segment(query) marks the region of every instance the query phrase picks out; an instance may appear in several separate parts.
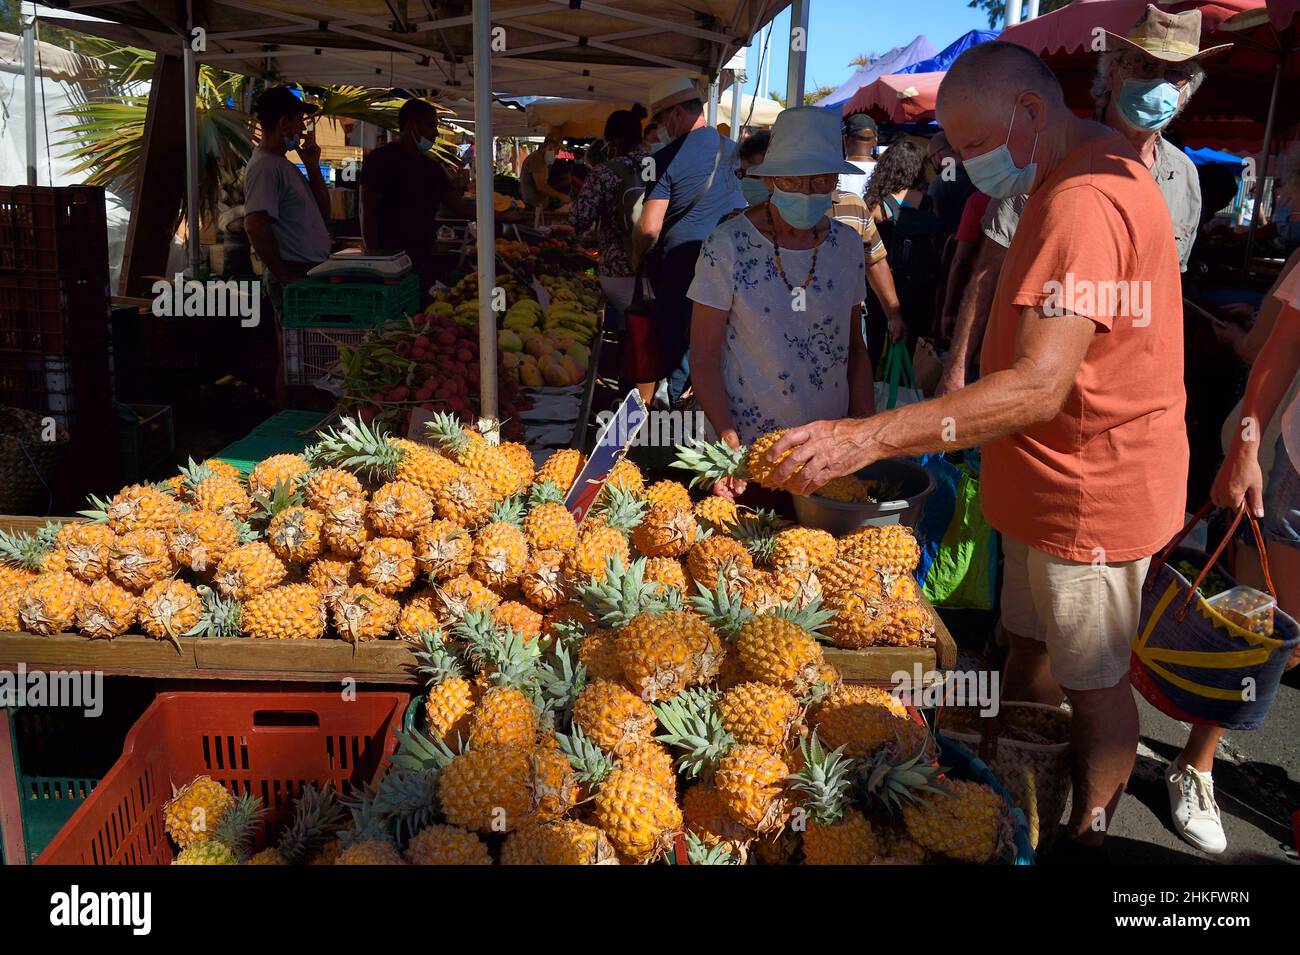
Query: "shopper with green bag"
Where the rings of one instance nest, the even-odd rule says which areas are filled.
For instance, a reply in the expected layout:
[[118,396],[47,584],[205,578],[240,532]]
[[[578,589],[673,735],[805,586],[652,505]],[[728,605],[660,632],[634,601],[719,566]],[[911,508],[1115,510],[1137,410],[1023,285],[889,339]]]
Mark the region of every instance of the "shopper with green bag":
[[885,345],[875,383],[875,403],[877,411],[888,410],[922,401],[924,396],[916,383],[911,360],[905,341],[888,340]]

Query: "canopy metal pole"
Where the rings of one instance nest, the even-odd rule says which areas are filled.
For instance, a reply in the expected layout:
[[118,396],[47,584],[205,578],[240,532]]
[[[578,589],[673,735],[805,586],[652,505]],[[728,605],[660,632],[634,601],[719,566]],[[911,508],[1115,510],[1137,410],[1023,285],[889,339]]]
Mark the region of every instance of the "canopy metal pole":
[[1261,212],[1264,182],[1275,132],[1276,115],[1285,63],[1284,54],[1279,54],[1275,68],[1274,78],[1264,132],[1263,147],[1253,189],[1253,203],[1251,220],[1247,236],[1244,267],[1248,276],[1250,272],[1255,238]]
[[495,269],[492,140],[492,99],[490,78],[491,8],[490,0],[473,0],[473,20],[475,152],[477,254],[480,363],[480,417],[492,422],[491,433],[498,438],[497,317],[493,309],[496,283]]
[[804,97],[809,15],[809,0],[792,0],[791,9],[789,49],[785,103],[790,108],[802,106]]
[[707,116],[707,122],[709,126],[716,127],[718,123],[719,81],[716,75],[709,84],[708,91]]
[[187,2],[187,33],[182,42],[182,53],[184,90],[183,94],[186,153],[186,212],[189,276],[198,277],[201,254],[199,214],[199,167],[197,117],[197,67],[192,40],[194,26],[193,22],[192,3]]
[[1007,0],[1005,7],[1004,29],[1021,22],[1022,4],[1022,0]]
[[1024,20],[1030,20],[1038,17],[1040,4],[1038,0],[1027,0],[1027,6],[1025,7]]
[[30,187],[38,184],[37,169],[38,145],[37,140],[36,102],[35,9],[25,2],[22,6],[28,10],[21,17],[22,24],[24,85],[24,114],[27,183]]
[[730,138],[737,142],[740,138],[741,114],[741,82],[739,76],[733,71],[731,94],[731,109]]

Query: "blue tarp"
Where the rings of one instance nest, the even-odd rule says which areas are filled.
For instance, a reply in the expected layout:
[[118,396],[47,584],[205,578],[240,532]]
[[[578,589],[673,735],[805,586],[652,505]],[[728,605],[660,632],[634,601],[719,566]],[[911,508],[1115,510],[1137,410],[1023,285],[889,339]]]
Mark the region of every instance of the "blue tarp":
[[837,109],[860,89],[876,80],[879,76],[899,72],[909,65],[934,56],[937,51],[924,36],[919,36],[905,46],[895,48],[856,71],[849,79],[828,96],[814,105],[821,107]]
[[1240,168],[1246,161],[1234,154],[1225,151],[1208,148],[1194,149],[1184,147],[1184,151],[1196,166],[1200,166],[1212,164],[1221,164]]
[[961,54],[970,47],[997,39],[999,34],[993,31],[973,30],[963,35],[934,56],[894,71],[901,74],[936,72],[945,72]]

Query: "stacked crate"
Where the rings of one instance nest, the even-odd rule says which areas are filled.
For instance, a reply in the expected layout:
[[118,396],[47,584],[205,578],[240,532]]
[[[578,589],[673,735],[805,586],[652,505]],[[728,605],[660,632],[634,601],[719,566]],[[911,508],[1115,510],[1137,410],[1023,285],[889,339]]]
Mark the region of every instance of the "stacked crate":
[[416,313],[419,305],[419,281],[416,275],[410,274],[391,281],[340,281],[328,279],[309,279],[286,286],[284,296],[284,334],[286,383],[291,386],[310,386],[333,371],[339,360],[341,348],[357,348],[371,329]]
[[88,186],[56,187],[0,186],[0,404],[26,409],[55,422],[69,434],[65,462],[116,465],[113,396],[107,231],[104,188]]

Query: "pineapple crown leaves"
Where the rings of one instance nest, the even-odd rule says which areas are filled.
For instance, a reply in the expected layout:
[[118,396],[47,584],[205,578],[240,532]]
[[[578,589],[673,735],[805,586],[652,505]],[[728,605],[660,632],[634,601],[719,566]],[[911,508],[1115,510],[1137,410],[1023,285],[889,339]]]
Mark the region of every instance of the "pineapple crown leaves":
[[852,792],[854,761],[843,756],[844,746],[829,751],[822,745],[815,731],[800,741],[800,749],[803,760],[802,768],[788,778],[794,791],[804,794],[804,804],[812,818],[820,824],[832,824],[842,818],[845,804]]
[[549,627],[556,644],[565,646],[569,650],[576,651],[589,634],[587,626],[579,620],[570,619],[551,623]]
[[613,759],[588,738],[576,724],[568,734],[556,734],[559,749],[568,759],[579,782],[598,786],[612,771],[614,767]]
[[551,659],[541,664],[538,670],[538,685],[546,710],[553,714],[558,722],[566,724],[570,721],[573,704],[587,683],[588,673],[586,666],[581,661],[575,662],[563,642],[557,641],[553,649]]
[[213,832],[213,838],[230,849],[240,863],[246,862],[256,830],[261,824],[267,813],[260,798],[246,793],[240,795],[231,807],[223,816],[220,822]]
[[[713,865],[734,866],[742,864],[739,855],[724,842],[710,847],[696,832],[686,831],[685,837],[687,861],[692,865]],[[675,864],[675,858],[671,853],[668,857],[670,864]]]
[[763,509],[757,509],[752,513],[738,516],[737,520],[724,526],[724,532],[744,545],[754,559],[760,563],[770,562],[774,555],[776,534],[788,524],[774,512]]
[[376,790],[366,790],[358,798],[347,803],[346,807],[352,818],[352,824],[339,832],[339,844],[341,849],[345,849],[355,844],[375,840],[395,844],[392,821],[389,812],[379,804]]
[[522,529],[525,506],[524,498],[522,493],[507,498],[492,505],[488,517],[489,523],[506,523],[518,529]]
[[746,623],[756,615],[752,611],[743,607],[739,595],[731,592],[727,586],[723,574],[719,572],[715,587],[711,589],[701,583],[696,585],[701,593],[690,598],[689,603],[720,633],[729,639],[733,638]]
[[670,700],[653,706],[660,724],[668,732],[655,736],[658,740],[684,752],[677,760],[678,771],[688,777],[710,778],[722,758],[735,745],[735,740],[725,728],[717,705],[720,695],[717,691],[701,689],[688,689],[678,694]]
[[240,633],[241,603],[233,598],[225,598],[212,588],[205,585],[199,585],[196,589],[201,599],[202,607],[199,620],[184,636],[217,637],[238,637]]
[[678,447],[676,459],[668,466],[692,472],[691,487],[709,487],[722,478],[746,476],[744,465],[746,448],[734,449],[722,441],[711,442],[692,440]]
[[426,677],[431,685],[435,686],[455,677],[464,677],[465,669],[459,657],[447,646],[440,629],[428,630],[423,628],[419,633],[420,648],[413,653],[419,664],[416,671],[418,675]]
[[798,598],[780,604],[771,610],[773,614],[791,622],[819,638],[824,636],[820,631],[836,614],[831,610],[821,610],[821,597],[814,597],[801,606]]
[[536,695],[540,657],[543,649],[541,640],[528,640],[523,633],[495,623],[488,611],[474,611],[466,614],[463,620],[453,628],[453,634],[468,642],[468,656],[480,671],[490,667],[489,679],[494,685],[511,687]]
[[241,545],[253,542],[262,538],[262,532],[255,528],[249,523],[245,521],[236,522],[236,531],[237,543]]
[[642,522],[648,504],[626,489],[607,484],[602,488],[598,512],[603,518],[606,525],[625,534],[629,533]]
[[554,481],[546,480],[532,485],[528,493],[527,504],[530,509],[549,503],[563,503],[566,495]]
[[87,503],[91,505],[89,509],[77,511],[77,515],[85,517],[92,523],[106,523],[108,519],[108,510],[111,504],[110,500],[92,494],[87,496]]
[[337,427],[318,433],[319,441],[305,450],[303,454],[312,465],[336,466],[376,479],[390,478],[395,474],[403,453],[401,448],[391,443],[391,435],[374,424],[368,424],[359,418],[342,417]]
[[304,499],[302,492],[295,489],[294,483],[290,481],[277,481],[269,493],[262,493],[253,495],[253,502],[256,509],[256,516],[259,521],[267,523],[276,515],[289,508],[301,505]]
[[454,453],[464,448],[471,439],[467,430],[457,417],[447,412],[437,412],[425,424],[426,434],[440,446],[449,450]]
[[579,588],[578,596],[584,606],[603,626],[614,628],[623,626],[639,614],[647,612],[664,612],[672,602],[665,590],[672,590],[644,580],[645,558],[637,558],[625,567],[619,555],[615,554],[608,559],[606,575],[603,580],[593,577]]
[[302,864],[316,851],[324,845],[341,824],[345,809],[331,788],[319,788],[310,782],[304,788],[295,804],[293,817],[289,825],[281,832],[277,845],[286,862],[292,865]]
[[188,457],[186,465],[178,469],[184,489],[191,491],[204,480],[217,474],[210,466],[205,463],[196,462],[192,457]]
[[857,770],[854,786],[859,798],[865,801],[874,799],[880,802],[891,813],[905,802],[916,802],[919,793],[951,795],[950,791],[936,782],[945,769],[930,764],[924,745],[919,746],[914,755],[901,759],[891,744],[879,750],[868,760],[862,761]]
[[443,741],[429,736],[413,728],[410,732],[394,731],[398,744],[391,761],[393,766],[408,770],[429,773],[437,773],[447,766],[457,754]]
[[0,561],[35,571],[40,571],[45,557],[52,551],[60,525],[47,521],[42,527],[30,532],[0,532]]
[[400,845],[432,822],[438,809],[437,790],[439,773],[432,771],[407,769],[394,765],[383,777],[376,788],[373,811],[387,817],[390,829]]

